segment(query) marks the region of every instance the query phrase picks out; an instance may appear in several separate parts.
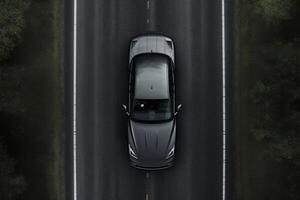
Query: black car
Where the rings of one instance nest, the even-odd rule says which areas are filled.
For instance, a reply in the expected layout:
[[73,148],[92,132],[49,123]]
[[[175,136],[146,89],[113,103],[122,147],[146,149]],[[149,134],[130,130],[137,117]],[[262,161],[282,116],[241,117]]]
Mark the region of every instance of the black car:
[[173,165],[175,148],[176,130],[176,116],[182,105],[175,106],[175,84],[174,73],[175,69],[174,54],[174,46],[172,40],[168,37],[162,35],[150,34],[136,37],[131,41],[130,48],[129,71],[130,71],[129,84],[129,102],[128,107],[123,104],[123,108],[128,117],[128,144],[130,161],[131,165],[137,168],[150,170],[167,168]]

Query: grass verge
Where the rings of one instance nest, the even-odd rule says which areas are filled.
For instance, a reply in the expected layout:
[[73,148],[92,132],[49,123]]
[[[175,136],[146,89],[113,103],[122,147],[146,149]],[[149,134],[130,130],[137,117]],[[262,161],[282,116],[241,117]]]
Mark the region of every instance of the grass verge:
[[[265,7],[258,7],[267,13],[258,14],[256,5],[262,6],[265,0],[236,0],[239,20],[237,18],[235,43],[238,44],[235,48],[235,53],[239,54],[239,58],[235,63],[235,76],[237,81],[238,89],[236,92],[237,99],[236,142],[236,176],[235,186],[238,200],[294,199],[300,199],[300,195],[295,188],[299,187],[299,151],[297,145],[293,146],[300,138],[294,133],[299,133],[299,127],[296,122],[299,117],[299,97],[291,92],[299,90],[299,83],[297,87],[300,75],[298,70],[294,66],[299,64],[299,54],[296,53],[296,49],[299,49],[299,31],[296,25],[299,14],[291,12],[293,8],[299,8],[299,4],[294,1],[295,5],[285,8],[288,10],[281,10],[283,6],[276,1],[271,2]],[[277,12],[287,13],[289,8],[291,17],[287,18],[286,15],[274,15],[273,10],[267,10],[270,8],[278,8]],[[268,20],[275,19],[274,22],[265,21],[263,14],[268,14]],[[284,142],[290,143],[285,146]],[[294,74],[292,77],[286,75]],[[289,115],[294,115],[291,119]],[[255,87],[258,85],[262,87]],[[280,19],[281,16],[285,17]]]
[[[26,190],[17,198],[22,200],[49,199],[64,199],[64,159],[63,142],[64,138],[63,125],[63,34],[63,1],[55,0],[32,0],[25,14],[25,22],[26,26],[22,33],[22,41],[15,49],[9,59],[5,63],[5,67],[1,70],[6,72],[5,86],[7,97],[11,96],[14,104],[3,107],[4,112],[9,113],[9,118],[5,118],[11,126],[6,126],[7,131],[5,135],[6,144],[9,154],[13,157],[16,162],[16,173],[21,174],[25,181],[26,185]],[[10,102],[10,99],[6,98],[5,102]]]

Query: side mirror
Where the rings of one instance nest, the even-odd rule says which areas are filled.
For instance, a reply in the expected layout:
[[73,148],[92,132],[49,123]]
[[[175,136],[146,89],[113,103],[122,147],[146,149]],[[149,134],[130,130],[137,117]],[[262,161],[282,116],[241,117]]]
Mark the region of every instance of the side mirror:
[[177,107],[175,112],[174,115],[177,116],[179,112],[182,108],[182,104],[179,104]]
[[122,104],[122,108],[127,116],[129,116],[129,113],[126,105],[124,104]]

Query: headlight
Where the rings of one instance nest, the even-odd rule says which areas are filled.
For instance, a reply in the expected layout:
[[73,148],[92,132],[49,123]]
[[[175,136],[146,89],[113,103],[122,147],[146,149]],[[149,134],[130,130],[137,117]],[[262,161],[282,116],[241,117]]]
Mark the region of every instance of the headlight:
[[166,158],[167,159],[168,159],[174,155],[175,146],[173,146],[171,150],[169,152]]
[[128,145],[129,149],[129,152],[130,156],[135,157],[133,158],[137,159],[137,155],[136,154],[131,147],[129,143]]

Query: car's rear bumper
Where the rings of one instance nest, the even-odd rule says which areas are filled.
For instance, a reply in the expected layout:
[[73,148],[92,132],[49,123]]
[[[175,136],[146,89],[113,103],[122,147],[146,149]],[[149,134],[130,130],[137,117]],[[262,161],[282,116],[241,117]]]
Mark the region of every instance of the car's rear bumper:
[[163,36],[168,38],[170,39],[172,38],[168,35],[162,32],[156,31],[150,31],[142,33],[141,33],[133,36],[131,39],[132,40],[138,37],[145,36]]
[[129,59],[129,63],[131,63],[132,59],[136,56],[141,54],[150,53],[156,53],[163,54],[167,56],[175,63],[174,52],[174,46],[173,42],[171,38],[162,34],[160,34],[149,32],[151,33],[147,33],[143,34],[137,36],[132,39],[130,44]]

